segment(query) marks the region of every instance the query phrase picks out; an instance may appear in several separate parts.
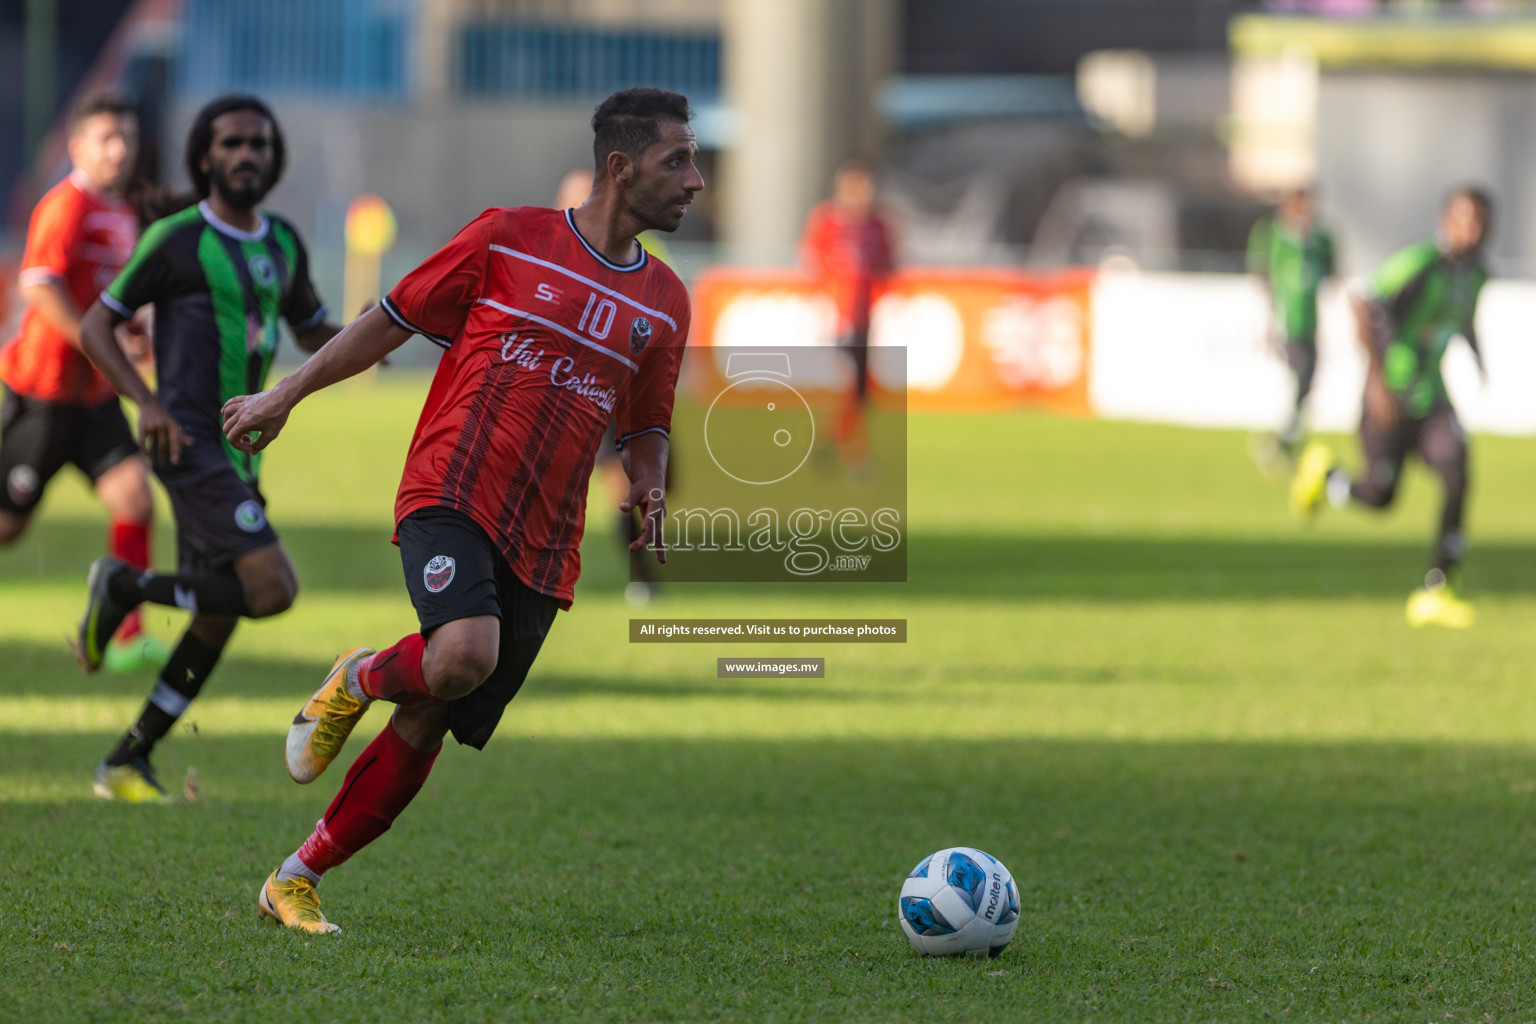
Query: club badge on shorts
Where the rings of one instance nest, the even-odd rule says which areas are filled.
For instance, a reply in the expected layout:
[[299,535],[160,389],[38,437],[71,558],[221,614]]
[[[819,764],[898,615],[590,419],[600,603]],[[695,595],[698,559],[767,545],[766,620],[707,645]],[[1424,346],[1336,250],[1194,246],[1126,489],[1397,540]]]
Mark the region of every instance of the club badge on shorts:
[[428,591],[435,593],[440,593],[451,583],[455,575],[456,563],[452,557],[444,555],[439,555],[433,557],[426,565],[423,573],[424,583]]
[[236,508],[234,517],[237,525],[241,530],[250,533],[255,533],[261,530],[266,522],[264,512],[260,504],[254,500],[247,500],[240,503]]
[[10,472],[7,479],[7,489],[12,500],[19,504],[26,504],[37,495],[39,484],[39,476],[31,466],[23,464],[14,467]]

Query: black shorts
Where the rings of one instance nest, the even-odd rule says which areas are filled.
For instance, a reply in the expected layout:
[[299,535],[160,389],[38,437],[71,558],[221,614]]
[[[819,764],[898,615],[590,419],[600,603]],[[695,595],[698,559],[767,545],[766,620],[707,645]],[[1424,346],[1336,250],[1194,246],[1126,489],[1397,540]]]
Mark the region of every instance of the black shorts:
[[40,501],[48,483],[66,463],[72,463],[93,482],[139,450],[117,398],[94,406],[54,404],[6,390],[0,405],[0,482],[0,509],[22,515],[30,513]]
[[1430,469],[1438,473],[1457,472],[1465,479],[1468,457],[1466,438],[1456,413],[1449,404],[1440,403],[1421,418],[1412,418],[1402,411],[1391,425],[1381,424],[1367,413],[1363,414],[1359,434],[1366,465],[1366,482],[1391,493],[1398,481],[1407,454],[1417,454]]
[[152,465],[170,498],[177,527],[179,572],[224,571],[239,557],[278,541],[278,536],[265,515],[265,500],[255,483],[244,481],[224,456],[222,449],[211,453],[191,454],[195,449],[183,449],[181,463],[175,466],[157,459]]
[[497,667],[479,688],[449,704],[449,726],[457,742],[482,749],[493,733],[505,709],[521,688],[560,607],[556,598],[534,591],[518,578],[479,524],[466,514],[447,508],[424,508],[405,516],[396,532],[407,586],[424,637],[443,624],[472,616],[495,615],[502,621]]
[[858,399],[862,401],[867,397],[869,384],[869,330],[867,326],[863,328],[853,328],[838,337],[836,342],[837,346],[848,352],[853,363],[855,378],[855,389]]

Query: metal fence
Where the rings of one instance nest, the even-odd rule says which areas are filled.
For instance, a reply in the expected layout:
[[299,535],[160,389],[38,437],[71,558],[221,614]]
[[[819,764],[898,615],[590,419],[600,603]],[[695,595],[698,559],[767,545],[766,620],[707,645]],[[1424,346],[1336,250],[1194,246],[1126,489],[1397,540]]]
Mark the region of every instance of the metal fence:
[[415,5],[409,0],[184,0],[184,37],[176,63],[176,82],[180,91],[198,94],[235,90],[275,94],[303,94],[338,99],[397,101],[407,99],[412,91],[411,44]]
[[[416,85],[411,72],[416,18],[414,0],[185,0],[183,38],[175,65],[177,90],[198,95],[231,90],[382,102],[408,101]],[[451,84],[455,94],[465,98],[520,100],[594,97],[631,85],[652,85],[682,92],[699,101],[717,100],[721,89],[721,41],[718,32],[607,28],[503,19],[470,21],[459,25],[452,39]]]
[[628,86],[647,85],[680,91],[701,102],[719,97],[721,80],[721,43],[718,33],[597,30],[585,27],[511,22],[479,22],[462,25],[457,35],[454,57],[455,92],[464,97],[557,99],[597,97]]

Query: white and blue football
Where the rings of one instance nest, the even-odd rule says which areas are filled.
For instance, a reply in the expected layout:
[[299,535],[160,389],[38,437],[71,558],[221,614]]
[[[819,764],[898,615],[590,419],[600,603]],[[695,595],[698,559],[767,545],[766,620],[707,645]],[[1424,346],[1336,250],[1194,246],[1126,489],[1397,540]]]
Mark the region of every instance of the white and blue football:
[[959,847],[937,851],[919,863],[904,882],[899,899],[899,924],[914,949],[928,956],[983,955],[997,957],[1010,942],[1018,925],[1020,905],[1018,890],[1008,869],[999,860],[975,848]]

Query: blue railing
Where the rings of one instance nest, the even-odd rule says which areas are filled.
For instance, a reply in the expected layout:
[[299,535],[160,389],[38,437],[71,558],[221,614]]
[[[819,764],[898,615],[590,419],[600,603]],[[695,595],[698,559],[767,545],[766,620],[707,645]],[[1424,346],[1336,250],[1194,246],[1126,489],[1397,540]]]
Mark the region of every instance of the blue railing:
[[464,97],[548,99],[600,97],[618,89],[641,84],[683,92],[696,102],[717,99],[721,85],[721,42],[717,32],[614,31],[582,27],[500,21],[468,23],[459,28],[454,55],[454,89]]
[[[416,0],[184,0],[184,35],[176,63],[176,83],[180,92],[200,95],[229,90],[389,102],[409,99],[415,86],[411,74]],[[454,37],[450,81],[455,94],[467,98],[518,100],[598,97],[631,85],[651,85],[683,92],[699,102],[718,99],[721,89],[721,43],[718,31],[669,31],[639,28],[621,30],[505,19],[461,23]]]
[[302,94],[357,100],[401,100],[411,95],[411,46],[414,3],[410,0],[184,0],[185,32],[175,70],[179,90],[196,94],[235,90],[269,94]]

